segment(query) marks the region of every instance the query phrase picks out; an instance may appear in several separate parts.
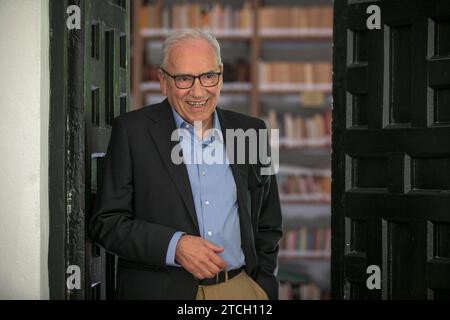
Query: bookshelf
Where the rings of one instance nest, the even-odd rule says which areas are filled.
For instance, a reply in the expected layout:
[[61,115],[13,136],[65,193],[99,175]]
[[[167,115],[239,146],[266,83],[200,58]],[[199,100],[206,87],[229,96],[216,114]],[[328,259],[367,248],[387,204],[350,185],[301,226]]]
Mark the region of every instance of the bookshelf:
[[280,299],[329,299],[331,216],[330,202],[331,170],[331,92],[332,0],[148,0],[133,0],[132,53],[132,109],[163,100],[156,74],[161,55],[160,48],[165,37],[175,28],[196,27],[211,31],[220,42],[224,67],[224,84],[219,103],[222,108],[244,113],[264,119],[269,128],[280,128],[280,170],[278,177],[285,233],[280,246],[278,274],[281,283]]

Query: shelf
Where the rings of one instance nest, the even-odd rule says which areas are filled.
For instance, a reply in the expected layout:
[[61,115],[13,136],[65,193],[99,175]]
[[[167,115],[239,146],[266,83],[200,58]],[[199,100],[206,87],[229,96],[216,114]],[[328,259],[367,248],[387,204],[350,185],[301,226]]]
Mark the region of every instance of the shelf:
[[[292,151],[299,154],[306,155],[322,156],[331,157],[331,146],[329,145],[310,145],[307,147],[298,147],[300,146],[293,147],[285,143],[281,143],[279,146],[280,150],[280,152],[288,151]],[[312,166],[315,167],[317,166]]]
[[[294,94],[298,94],[303,91],[316,91],[327,92],[331,91],[331,84],[261,84],[260,91],[264,94],[287,94],[291,93]],[[232,83],[228,82],[223,84],[222,92],[244,92],[248,93],[251,91],[252,87],[251,83],[245,82],[238,82]],[[145,81],[147,82],[142,82],[140,87],[142,92],[155,91],[159,91],[160,89],[159,82],[155,81]]]
[[320,194],[280,194],[280,201],[286,203],[312,204],[316,203],[321,204],[330,204],[331,202],[331,197],[330,195]]
[[[329,28],[292,29],[264,29],[260,30],[259,38],[262,40],[293,40],[298,41],[302,40],[309,41],[324,41],[331,42],[333,30]],[[218,40],[241,40],[245,41],[250,40],[254,37],[252,30],[228,29],[220,30],[211,30],[205,29],[203,30],[212,32]],[[146,29],[141,29],[140,34],[143,39],[148,40],[163,40],[176,29],[164,29],[160,28],[156,29],[150,28],[144,28]]]
[[308,91],[315,91],[324,92],[328,93],[332,91],[332,83],[316,83],[318,84],[300,83],[297,84],[293,83],[259,83],[261,93],[266,94],[281,94],[298,93]]
[[293,139],[280,137],[279,145],[273,144],[274,147],[278,147],[297,148],[329,148],[331,144],[331,137],[329,136],[325,137],[315,138]]
[[[246,41],[252,39],[252,34],[251,30],[241,30],[238,29],[234,30],[204,30],[207,31],[211,31],[215,36],[219,40],[242,40]],[[163,40],[176,29],[157,29],[145,28],[147,29],[142,29],[140,33],[144,40]]]
[[331,112],[332,110],[332,103],[330,95],[323,92],[319,93],[324,95],[323,99],[323,103],[312,105],[304,102],[304,95],[312,94],[311,92],[303,93],[297,91],[294,93],[284,93],[276,95],[274,94],[262,94],[260,98],[261,110],[262,113],[267,115],[272,110],[278,114],[287,113],[294,115],[302,115],[305,117],[309,117],[318,113]]
[[244,82],[240,82],[228,83],[225,82],[223,85],[222,90],[222,92],[237,93],[250,93],[252,87],[251,83]]
[[332,112],[331,106],[306,107],[301,105],[286,105],[272,106],[262,105],[262,111],[265,116],[272,110],[278,114],[289,113],[294,116],[301,116],[305,118],[312,117],[319,113]]
[[281,208],[283,219],[284,229],[287,230],[297,229],[305,226],[313,228],[330,227],[331,225],[331,203],[291,203],[281,201]]
[[259,37],[263,40],[277,40],[275,41],[284,40],[292,40],[299,41],[303,40],[314,41],[323,41],[332,42],[332,38],[333,32],[332,28],[315,28],[299,29],[290,28],[286,29],[261,29]]
[[325,259],[330,259],[331,255],[331,252],[327,251],[296,251],[284,250],[280,250],[279,253],[279,257],[282,258],[291,258],[318,259],[322,259],[327,260]]
[[[237,82],[233,83],[224,83],[222,90],[223,93],[250,93],[251,89],[251,83],[241,82]],[[160,86],[159,82],[155,81],[149,81],[145,82],[142,82],[140,86],[141,92],[160,93]]]
[[282,174],[303,175],[323,176],[330,177],[331,175],[331,169],[312,169],[307,167],[291,166],[281,165],[279,168],[279,173]]

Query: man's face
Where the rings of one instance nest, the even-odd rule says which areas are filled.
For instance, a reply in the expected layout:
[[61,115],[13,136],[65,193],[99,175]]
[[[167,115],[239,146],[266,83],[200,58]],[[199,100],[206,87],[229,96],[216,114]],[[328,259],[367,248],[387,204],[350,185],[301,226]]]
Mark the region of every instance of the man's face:
[[[196,78],[192,87],[188,89],[181,89],[177,88],[173,78],[160,71],[159,77],[162,93],[167,97],[169,102],[183,119],[192,124],[196,121],[207,121],[211,120],[219,97],[223,82],[221,76],[217,85],[213,87],[205,87],[200,84],[200,80]],[[188,41],[184,41],[172,47],[167,60],[167,65],[165,70],[173,76],[180,75],[192,75],[197,76],[204,73],[211,72],[222,72],[222,68],[218,64],[216,56],[213,48],[206,40],[192,40]]]

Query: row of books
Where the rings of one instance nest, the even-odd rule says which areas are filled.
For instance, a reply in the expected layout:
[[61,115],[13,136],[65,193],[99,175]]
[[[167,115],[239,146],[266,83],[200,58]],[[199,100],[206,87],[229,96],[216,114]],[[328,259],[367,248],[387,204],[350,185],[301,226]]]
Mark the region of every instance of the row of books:
[[189,3],[175,4],[172,6],[161,6],[159,7],[157,3],[145,5],[140,12],[140,25],[141,29],[167,29],[190,28],[199,28],[215,30],[228,30],[232,29],[251,30],[253,15],[250,2],[244,2],[242,7],[238,8],[227,5],[223,6],[219,1],[214,3]]
[[240,58],[233,61],[223,61],[223,79],[225,83],[234,82],[240,82],[240,83],[244,82],[249,83],[251,80],[251,67],[248,61],[244,59]]
[[262,29],[276,29],[280,28],[289,29],[317,29],[332,28],[333,18],[333,11],[331,6],[265,6],[260,9],[259,27]]
[[[231,83],[235,82],[243,83],[241,82],[249,83],[251,79],[250,78],[250,64],[244,59],[237,59],[233,61],[223,61],[223,76],[224,82]],[[158,81],[158,72],[159,66],[155,64],[145,62],[142,71],[142,81]]]
[[158,73],[159,65],[149,63],[145,63],[144,61],[144,65],[142,69],[142,81],[159,81],[158,77]]
[[323,290],[313,282],[309,283],[301,284],[295,284],[288,282],[281,282],[279,289],[279,299],[282,300],[329,300],[330,296],[329,291]]
[[315,195],[314,199],[321,200],[329,200],[331,193],[331,177],[329,176],[298,175],[285,175],[281,173],[278,176],[279,182],[280,194],[285,195]]
[[331,111],[317,113],[313,116],[307,117],[299,115],[294,115],[288,112],[280,114],[273,109],[269,110],[265,119],[270,129],[280,129],[281,144],[283,144],[301,147],[306,146],[322,146],[329,145],[331,132]]
[[314,251],[327,252],[331,251],[331,228],[316,228],[302,227],[298,229],[286,230],[280,242],[280,250],[287,252],[294,252],[298,253]]
[[260,83],[296,83],[315,84],[324,83],[329,84],[332,80],[332,64],[328,62],[260,62],[259,67]]

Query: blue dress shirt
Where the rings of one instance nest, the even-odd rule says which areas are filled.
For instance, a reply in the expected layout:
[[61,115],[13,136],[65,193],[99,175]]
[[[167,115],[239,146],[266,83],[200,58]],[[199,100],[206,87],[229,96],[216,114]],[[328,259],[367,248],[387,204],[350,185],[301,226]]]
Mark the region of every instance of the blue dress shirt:
[[[193,125],[188,123],[172,108],[177,128],[179,129],[180,146],[183,153],[183,159],[187,169],[195,207],[201,237],[216,245],[224,248],[223,252],[218,255],[227,263],[227,270],[237,269],[245,264],[245,260],[241,245],[240,225],[239,221],[236,186],[226,152],[217,111],[214,112],[213,128],[202,139],[195,135]],[[185,233],[180,231],[175,233],[170,241],[166,257],[166,264],[172,266],[180,266],[175,261],[175,250],[179,239]]]

